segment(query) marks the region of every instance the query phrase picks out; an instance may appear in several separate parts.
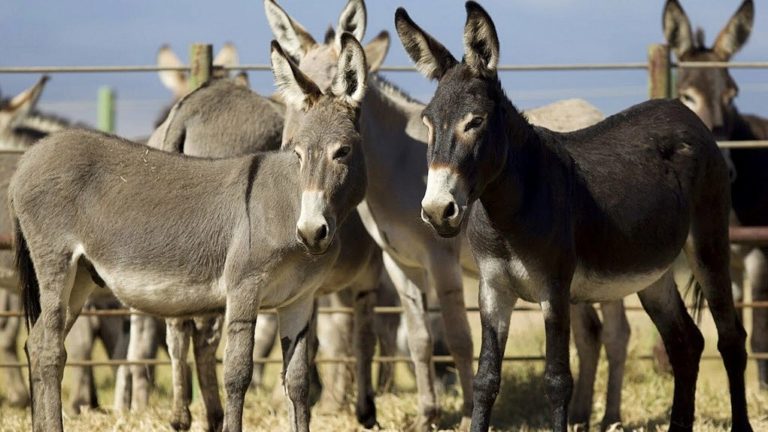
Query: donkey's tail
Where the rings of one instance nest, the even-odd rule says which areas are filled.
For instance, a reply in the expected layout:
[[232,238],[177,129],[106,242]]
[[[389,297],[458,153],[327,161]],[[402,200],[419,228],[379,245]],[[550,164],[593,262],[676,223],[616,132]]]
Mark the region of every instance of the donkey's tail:
[[26,321],[28,330],[33,326],[38,319],[41,313],[40,294],[39,284],[26,240],[20,227],[18,219],[14,219],[15,239],[15,265],[18,272],[22,296],[22,300],[23,308],[26,314]]
[[684,290],[683,298],[687,299],[690,293],[693,301],[691,308],[691,315],[697,325],[700,325],[702,316],[702,310],[704,306],[704,293],[700,284],[696,280],[692,273]]

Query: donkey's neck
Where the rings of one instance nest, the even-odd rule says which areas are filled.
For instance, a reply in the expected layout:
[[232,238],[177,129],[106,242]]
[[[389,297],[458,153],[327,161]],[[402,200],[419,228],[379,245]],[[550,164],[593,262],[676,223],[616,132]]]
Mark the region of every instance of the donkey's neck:
[[426,150],[427,130],[419,118],[424,106],[410,98],[398,89],[375,75],[371,75],[365,98],[362,104],[360,124],[367,166],[369,182],[369,191],[375,192],[377,185],[383,186],[390,181],[393,173],[418,172],[419,178],[425,174],[426,164]]
[[493,168],[494,174],[482,192],[480,200],[494,225],[503,230],[511,229],[521,211],[526,209],[531,202],[538,200],[549,194],[540,193],[552,186],[545,177],[550,165],[560,160],[543,142],[539,134],[522,114],[514,106],[505,96],[500,109],[500,115],[505,124],[497,145],[502,146],[497,154],[501,155],[498,165]]

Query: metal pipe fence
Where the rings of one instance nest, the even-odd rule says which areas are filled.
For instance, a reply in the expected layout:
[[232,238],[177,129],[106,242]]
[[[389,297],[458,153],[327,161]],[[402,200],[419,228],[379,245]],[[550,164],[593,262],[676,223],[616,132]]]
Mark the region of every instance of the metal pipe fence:
[[[564,64],[535,64],[501,65],[497,68],[501,72],[615,71],[649,71],[652,96],[654,86],[666,87],[661,93],[664,97],[671,97],[670,73],[672,69],[683,68],[768,69],[768,61],[732,62],[682,62],[674,63],[669,60],[669,47],[657,45],[655,55],[667,56],[661,63],[663,74],[658,74],[658,57],[645,62]],[[87,73],[139,73],[169,71],[196,72],[191,65],[172,67],[161,67],[154,65],[117,65],[109,66],[0,66],[0,74],[32,74]],[[141,360],[72,360],[67,362],[67,367],[93,367],[130,365],[167,366],[171,364],[169,360],[145,359]],[[757,245],[768,245],[768,227],[731,227],[730,235],[732,242]],[[128,309],[113,309],[109,310],[83,310],[80,316],[113,317],[148,314]],[[723,149],[748,148],[768,148],[768,141],[722,141],[717,143]],[[266,64],[244,64],[230,67],[208,66],[211,70],[254,71],[270,71],[271,67]],[[503,362],[539,362],[545,360],[542,355],[521,356],[503,356]],[[385,363],[410,362],[412,358],[404,356],[374,356],[374,362]],[[337,313],[352,314],[355,310],[350,307],[319,307],[319,313]],[[355,357],[319,358],[314,361],[320,363],[355,363]],[[414,66],[381,66],[381,72],[417,72]],[[768,300],[746,303],[737,303],[736,307],[742,309],[768,308]],[[375,307],[374,312],[380,314],[399,314],[403,312],[403,307]],[[9,234],[0,234],[0,250],[12,248],[12,239]],[[18,311],[0,311],[0,318],[23,317],[25,313]],[[0,368],[27,367],[25,362],[0,362]],[[541,311],[538,307],[523,305],[514,307],[514,311],[525,312]],[[446,363],[454,361],[452,356],[432,356],[433,363]],[[650,355],[629,356],[628,360],[646,361],[656,359]],[[282,359],[254,359],[254,363],[279,364]],[[751,353],[749,359],[768,359],[768,353]],[[0,154],[23,154],[20,150],[0,150]],[[641,306],[625,306],[626,311],[643,311]],[[716,355],[703,355],[702,360],[721,359]],[[479,313],[478,307],[467,307],[467,313]],[[429,308],[428,312],[440,312],[440,308]],[[262,313],[275,314],[275,310],[266,310]],[[655,82],[661,76],[662,83]],[[217,359],[218,364],[222,363],[221,359]]]

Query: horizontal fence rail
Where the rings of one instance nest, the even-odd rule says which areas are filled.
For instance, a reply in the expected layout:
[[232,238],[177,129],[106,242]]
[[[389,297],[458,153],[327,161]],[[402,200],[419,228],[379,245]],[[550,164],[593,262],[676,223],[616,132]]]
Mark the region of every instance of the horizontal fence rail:
[[[0,74],[67,73],[101,73],[134,72],[185,71],[189,71],[191,66],[162,67],[155,65],[116,65],[114,66],[0,66]],[[503,72],[550,71],[586,71],[609,70],[648,70],[648,62],[626,62],[624,63],[593,63],[571,64],[537,64],[499,65],[498,70]],[[672,68],[718,68],[741,69],[768,69],[768,62],[688,62],[670,63]],[[270,71],[271,67],[267,64],[244,64],[235,66],[214,66],[218,69],[238,71]],[[391,65],[389,66],[381,66],[379,70],[385,72],[417,72],[416,67],[409,65]]]
[[[171,366],[171,360],[149,359],[132,361],[124,360],[73,360],[66,363],[66,367],[98,367],[139,366]],[[544,355],[519,355],[517,356],[506,356],[502,357],[502,362],[540,362],[545,360]],[[314,361],[319,364],[356,363],[356,357],[318,357]],[[412,361],[411,357],[405,356],[374,356],[373,361],[379,363],[407,363]],[[262,358],[253,360],[254,364],[282,364],[282,358]],[[25,368],[29,365],[24,362],[0,362],[0,368]],[[649,355],[628,356],[627,361],[655,361],[656,357]],[[432,363],[453,363],[454,359],[450,356],[432,356]],[[768,360],[768,353],[752,353],[747,358],[757,360]],[[720,355],[701,355],[701,360],[721,360]],[[223,365],[223,359],[216,359],[217,365]],[[188,359],[189,364],[195,364],[194,360]],[[480,357],[474,357],[473,361],[478,362]]]
[[[81,312],[78,316],[103,317],[117,317],[137,315],[138,316],[150,316],[150,314],[125,308],[119,309],[88,309]],[[350,307],[318,307],[318,313],[323,314],[354,314],[354,308]],[[735,307],[739,309],[768,309],[768,301],[758,301],[746,303],[736,303]],[[374,313],[379,314],[400,314],[405,312],[404,308],[400,306],[374,307]],[[514,311],[521,312],[539,312],[542,310],[537,306],[532,306],[525,305],[521,306],[515,306]],[[0,318],[19,317],[25,316],[24,312],[18,311],[0,311]],[[634,312],[645,311],[641,306],[625,306],[624,310]],[[480,313],[479,307],[465,307],[466,313]],[[259,314],[271,315],[276,313],[275,309],[267,309],[259,312]],[[442,309],[434,307],[426,309],[428,313],[440,313]],[[688,305],[687,308],[692,309],[695,305]],[[702,307],[707,308],[704,304]]]

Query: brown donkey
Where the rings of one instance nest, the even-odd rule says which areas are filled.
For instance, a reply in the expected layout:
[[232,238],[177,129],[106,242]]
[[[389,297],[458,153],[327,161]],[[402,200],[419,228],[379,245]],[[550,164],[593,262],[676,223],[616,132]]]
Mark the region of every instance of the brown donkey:
[[315,291],[340,254],[336,230],[365,195],[366,174],[357,121],[367,79],[364,51],[353,37],[343,37],[337,77],[326,95],[293,66],[276,43],[272,44],[272,60],[279,87],[306,111],[303,126],[293,138],[301,159],[291,152],[265,153],[223,160],[199,159],[158,151],[108,135],[84,131],[70,131],[50,136],[24,155],[9,188],[9,202],[16,225],[17,258],[22,281],[25,307],[31,328],[27,346],[33,397],[33,430],[38,431],[62,431],[60,384],[66,354],[62,340],[96,281],[110,288],[125,304],[156,315],[171,317],[226,312],[228,337],[224,377],[226,393],[225,431],[242,431],[243,400],[250,381],[254,328],[259,308],[276,307],[278,312],[284,361],[284,386],[289,399],[290,424],[293,431],[308,431],[309,423],[307,376]]
[[[768,119],[739,113],[734,103],[739,90],[727,68],[683,68],[678,70],[677,89],[680,100],[698,115],[719,140],[768,140]],[[703,31],[699,31],[695,37],[685,12],[676,0],[668,0],[663,15],[663,25],[666,38],[679,61],[712,62],[727,62],[746,42],[751,32],[754,18],[754,6],[752,0],[745,0],[717,37],[712,48],[705,46]],[[731,185],[732,207],[737,224],[749,226],[768,226],[768,148],[735,148],[728,151],[733,177]],[[743,301],[744,268],[751,286],[753,301],[768,301],[768,248],[755,248],[740,246],[732,246],[734,296],[737,301]],[[768,352],[768,309],[754,308],[753,313],[751,340],[753,352]],[[768,359],[757,360],[760,388],[768,388]]]
[[678,101],[651,101],[636,106],[581,131],[563,134],[532,126],[505,95],[497,75],[499,41],[492,19],[476,2],[466,3],[468,16],[464,32],[464,59],[459,63],[445,47],[418,27],[401,7],[394,20],[405,49],[423,74],[438,81],[437,91],[422,115],[429,132],[427,189],[422,202],[422,217],[443,237],[457,236],[466,217],[471,248],[481,272],[480,304],[483,335],[479,366],[474,382],[473,431],[489,430],[491,409],[501,385],[501,365],[512,309],[518,297],[542,305],[546,334],[545,390],[552,407],[553,429],[567,430],[567,409],[573,387],[568,352],[570,303],[616,300],[635,292],[661,333],[673,365],[676,382],[669,430],[692,431],[696,380],[704,341],[677,291],[670,271],[674,258],[684,249],[713,313],[719,334],[718,344],[730,381],[733,430],[750,431],[743,381],[746,363],[745,334],[734,308],[729,277],[728,221],[730,204],[727,167],[708,128]]

